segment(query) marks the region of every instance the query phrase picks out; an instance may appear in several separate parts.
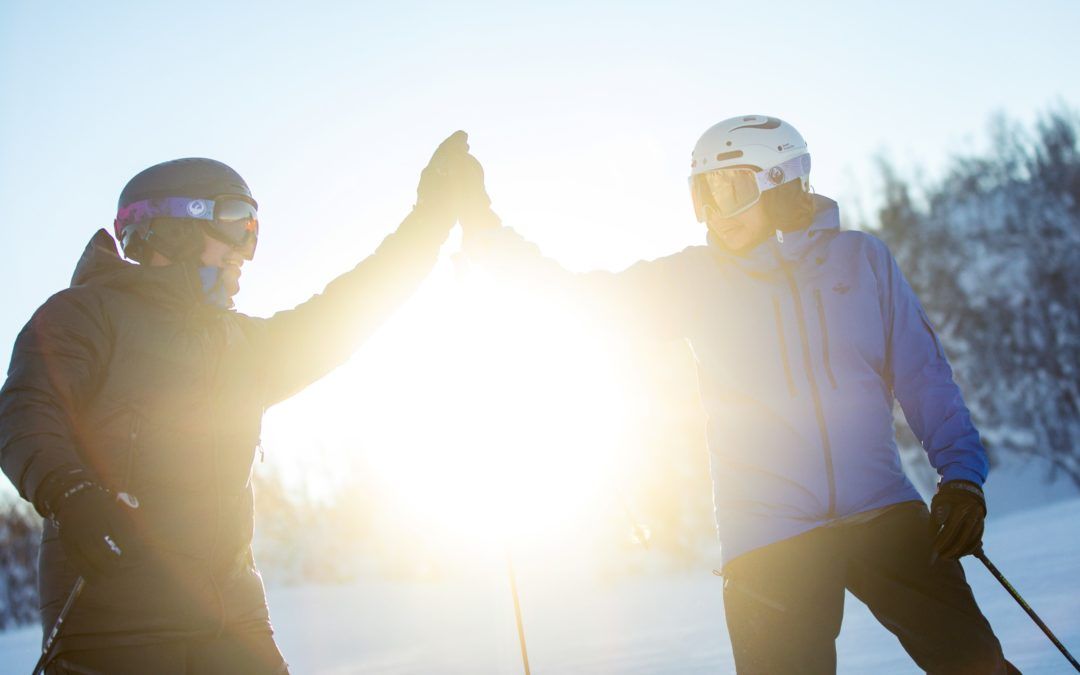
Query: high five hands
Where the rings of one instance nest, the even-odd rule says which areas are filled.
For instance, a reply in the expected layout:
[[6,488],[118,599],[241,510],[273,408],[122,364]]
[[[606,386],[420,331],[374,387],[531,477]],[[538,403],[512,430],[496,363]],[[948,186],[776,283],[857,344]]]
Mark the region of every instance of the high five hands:
[[421,176],[417,191],[416,210],[455,219],[461,223],[467,237],[481,230],[500,226],[500,220],[490,209],[491,201],[486,191],[483,168],[477,159],[469,153],[468,134],[460,130],[453,133],[439,145]]

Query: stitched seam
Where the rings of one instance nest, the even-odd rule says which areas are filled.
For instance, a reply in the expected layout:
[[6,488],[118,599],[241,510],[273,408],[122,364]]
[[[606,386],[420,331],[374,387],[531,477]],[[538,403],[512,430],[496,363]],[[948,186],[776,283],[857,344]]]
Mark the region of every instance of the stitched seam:
[[790,396],[795,397],[797,393],[794,378],[789,359],[787,342],[784,334],[781,310],[778,297],[774,295],[773,298],[774,316],[780,344],[780,349],[784,366]]
[[821,292],[820,289],[815,289],[815,297],[822,334],[822,348],[824,365],[827,376],[833,389],[837,389],[837,383],[831,367],[829,344],[828,330]]

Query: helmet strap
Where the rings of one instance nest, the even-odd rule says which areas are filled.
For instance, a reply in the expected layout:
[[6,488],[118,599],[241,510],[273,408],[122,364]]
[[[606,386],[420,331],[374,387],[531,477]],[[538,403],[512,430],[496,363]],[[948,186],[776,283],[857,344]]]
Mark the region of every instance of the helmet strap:
[[203,249],[203,231],[197,222],[183,219],[167,219],[163,218],[153,220],[148,228],[143,244],[175,263],[193,261],[197,261]]

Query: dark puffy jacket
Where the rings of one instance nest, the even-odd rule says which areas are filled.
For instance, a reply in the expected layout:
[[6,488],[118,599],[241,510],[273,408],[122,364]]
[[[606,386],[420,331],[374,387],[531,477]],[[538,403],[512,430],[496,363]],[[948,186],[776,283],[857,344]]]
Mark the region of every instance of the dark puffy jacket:
[[[71,287],[54,295],[35,313],[16,341],[7,380],[0,394],[0,464],[20,493],[46,515],[39,489],[51,472],[73,465],[86,466],[105,487],[137,496],[136,524],[141,541],[135,567],[114,578],[87,586],[65,624],[62,651],[270,629],[263,587],[249,549],[254,525],[250,475],[264,411],[337,367],[415,288],[433,266],[450,224],[412,215],[369,257],[307,302],[263,320],[205,304],[196,268],[186,265],[140,267],[120,259],[112,239],[103,229],[94,236],[77,266]],[[50,629],[77,576],[67,563],[53,523],[46,521],[39,564],[42,626]]]

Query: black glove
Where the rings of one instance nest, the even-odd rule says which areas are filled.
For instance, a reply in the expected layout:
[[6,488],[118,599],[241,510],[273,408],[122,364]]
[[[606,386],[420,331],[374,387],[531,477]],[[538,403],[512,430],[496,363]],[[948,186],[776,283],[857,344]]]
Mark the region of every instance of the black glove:
[[464,131],[456,131],[438,146],[427,166],[422,172],[417,191],[416,209],[426,214],[448,218],[451,223],[457,218],[459,202],[460,174],[460,163],[468,152],[467,135]]
[[65,481],[53,486],[54,492],[48,503],[53,519],[58,525],[60,539],[69,564],[87,580],[92,581],[117,574],[132,561],[135,541],[132,512],[139,504],[127,494],[118,497],[96,483],[83,471],[69,471],[64,474]]
[[489,209],[491,201],[486,191],[484,169],[478,160],[471,154],[467,152],[469,146],[466,146],[466,152],[456,159],[454,169],[458,177],[459,195],[459,205],[462,209],[464,215],[475,215]]
[[501,226],[501,219],[490,209],[491,203],[490,197],[486,191],[483,167],[473,155],[466,153],[459,162],[456,169],[460,176],[459,216],[467,237],[469,233]]
[[941,484],[931,503],[931,522],[934,539],[933,546],[934,558],[956,559],[974,552],[980,548],[986,513],[986,507],[983,492],[979,486],[971,482],[962,480],[952,480]]

